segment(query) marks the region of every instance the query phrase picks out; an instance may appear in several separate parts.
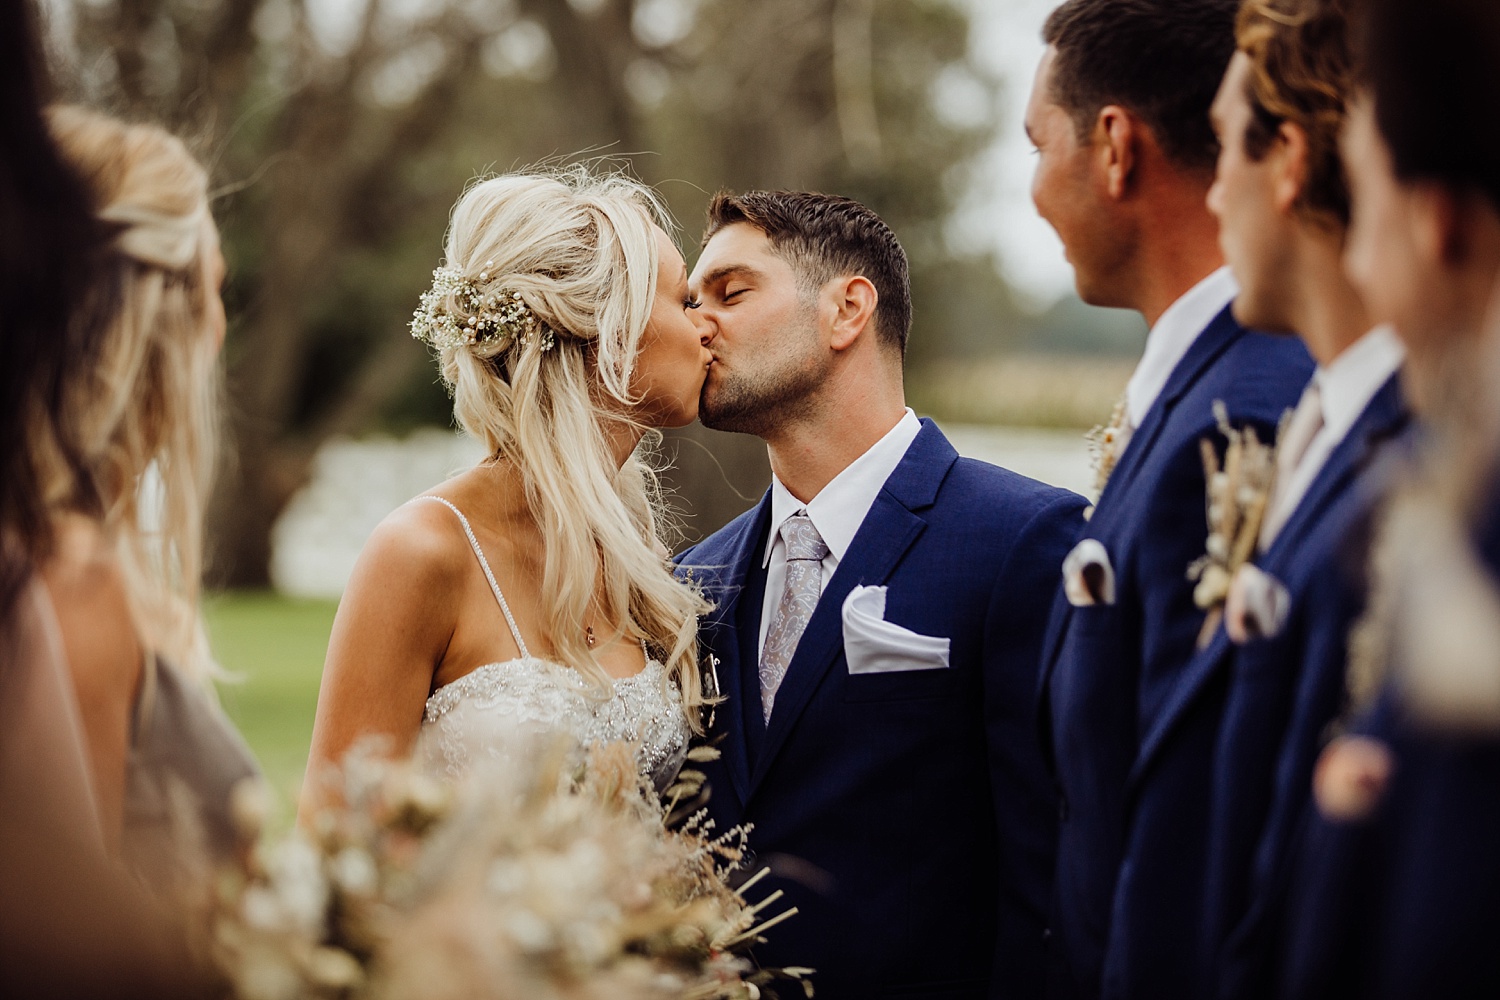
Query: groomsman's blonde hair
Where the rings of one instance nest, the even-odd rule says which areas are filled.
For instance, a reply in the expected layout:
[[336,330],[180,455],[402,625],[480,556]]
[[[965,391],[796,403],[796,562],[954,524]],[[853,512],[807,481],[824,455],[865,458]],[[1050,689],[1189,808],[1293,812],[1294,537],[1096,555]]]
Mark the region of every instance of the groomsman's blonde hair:
[[1246,150],[1253,159],[1263,159],[1283,122],[1295,125],[1307,138],[1309,172],[1297,205],[1307,217],[1325,222],[1339,231],[1350,223],[1350,196],[1340,153],[1339,143],[1354,85],[1355,65],[1350,18],[1351,0],[1246,0],[1237,23],[1237,45],[1250,59],[1251,71],[1246,94],[1253,114],[1245,134]]

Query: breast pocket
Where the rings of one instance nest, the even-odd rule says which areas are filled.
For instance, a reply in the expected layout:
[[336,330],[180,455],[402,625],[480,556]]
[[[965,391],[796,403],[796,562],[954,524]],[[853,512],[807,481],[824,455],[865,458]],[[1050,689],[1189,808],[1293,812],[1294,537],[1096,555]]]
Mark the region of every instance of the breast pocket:
[[951,641],[948,637],[923,634],[886,619],[886,587],[855,587],[842,606],[841,620],[847,675],[846,700],[886,700],[940,697],[952,693]]
[[1119,631],[1120,617],[1119,609],[1113,605],[1086,606],[1073,608],[1069,631],[1072,636],[1093,639],[1110,636]]
[[853,651],[846,645],[846,675],[844,679],[845,700],[849,702],[907,700],[950,697],[955,693],[955,672],[950,665],[947,645],[943,645],[941,655],[936,650],[918,651],[902,646],[867,639],[857,644]]

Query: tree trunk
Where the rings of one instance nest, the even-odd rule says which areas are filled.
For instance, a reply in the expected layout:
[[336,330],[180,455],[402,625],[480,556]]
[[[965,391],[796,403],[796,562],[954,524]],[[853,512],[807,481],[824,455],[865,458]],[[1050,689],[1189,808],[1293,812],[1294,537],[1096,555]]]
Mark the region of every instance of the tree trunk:
[[207,580],[216,587],[260,588],[269,587],[274,525],[293,495],[309,478],[313,454],[305,448],[273,445],[256,437],[251,429],[241,425],[226,441],[225,451],[227,455],[209,511],[211,549],[208,555]]

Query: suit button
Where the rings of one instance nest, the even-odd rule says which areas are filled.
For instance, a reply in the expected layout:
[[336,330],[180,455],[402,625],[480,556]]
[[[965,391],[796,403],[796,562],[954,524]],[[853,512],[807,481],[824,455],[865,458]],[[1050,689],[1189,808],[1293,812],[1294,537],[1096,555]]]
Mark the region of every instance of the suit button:
[[748,873],[753,874],[757,868],[759,861],[757,853],[752,849],[746,849],[741,860],[741,868]]

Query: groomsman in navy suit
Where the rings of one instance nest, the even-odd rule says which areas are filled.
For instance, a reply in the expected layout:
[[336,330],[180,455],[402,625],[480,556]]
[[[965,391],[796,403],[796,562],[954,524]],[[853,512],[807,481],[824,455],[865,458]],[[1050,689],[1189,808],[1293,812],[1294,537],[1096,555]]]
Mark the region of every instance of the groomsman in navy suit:
[[[1362,96],[1351,109],[1344,146],[1355,201],[1346,265],[1375,317],[1394,322],[1408,345],[1406,384],[1423,428],[1421,465],[1393,499],[1404,530],[1383,533],[1374,649],[1352,690],[1352,732],[1329,743],[1315,769],[1316,808],[1300,837],[1282,944],[1278,995],[1293,998],[1500,997],[1500,640],[1496,639],[1500,602],[1500,430],[1496,419],[1495,292],[1500,280],[1500,135],[1490,125],[1500,113],[1500,7],[1491,0],[1365,0]],[[1369,682],[1384,669],[1389,682],[1369,712],[1360,712]]]
[[1122,870],[1128,777],[1141,741],[1173,697],[1206,616],[1195,604],[1187,567],[1202,554],[1207,533],[1203,441],[1222,443],[1215,412],[1220,403],[1229,420],[1269,441],[1284,411],[1294,405],[1313,370],[1299,342],[1246,331],[1229,310],[1237,285],[1223,264],[1216,221],[1204,205],[1219,151],[1207,114],[1234,48],[1235,0],[1070,0],[1051,14],[1043,33],[1048,47],[1038,71],[1025,122],[1039,155],[1032,193],[1039,212],[1056,228],[1074,265],[1079,293],[1090,304],[1136,309],[1150,324],[1145,350],[1111,426],[1100,434],[1101,493],[1084,537],[1069,555],[1044,650],[1039,712],[1059,795],[1060,832],[1051,932],[1051,993],[1091,998],[1123,987],[1104,978],[1115,886]]
[[723,755],[708,767],[711,814],[719,829],[751,823],[749,868],[771,868],[756,893],[783,892],[799,914],[771,932],[756,956],[767,966],[813,966],[819,998],[1040,996],[1042,940],[1054,831],[1053,807],[1034,728],[1034,695],[1042,626],[1062,558],[1082,525],[1083,498],[958,455],[937,427],[905,407],[902,368],[911,312],[906,258],[893,233],[872,211],[848,199],[815,194],[753,192],[714,198],[703,252],[690,279],[714,354],[700,410],[705,425],[757,435],[767,441],[774,482],[757,506],[679,557],[681,574],[699,582],[717,607],[700,631],[706,665],[725,694],[708,733]]
[[[1301,338],[1318,365],[1277,445],[1274,481],[1254,552],[1233,576],[1222,623],[1189,662],[1162,710],[1148,724],[1126,788],[1126,840],[1105,965],[1105,995],[1163,1000],[1224,995],[1253,1000],[1269,993],[1266,925],[1273,923],[1288,830],[1310,798],[1311,771],[1321,733],[1337,710],[1346,660],[1345,639],[1362,595],[1362,573],[1344,571],[1340,554],[1366,513],[1383,466],[1378,460],[1407,424],[1397,373],[1405,352],[1392,327],[1375,326],[1341,266],[1350,210],[1338,144],[1354,68],[1344,0],[1253,0],[1241,10],[1238,44],[1211,113],[1222,148],[1208,206],[1219,221],[1220,243],[1241,290],[1232,310],[1242,324]],[[1221,965],[1216,959],[1232,937],[1234,953]]]

